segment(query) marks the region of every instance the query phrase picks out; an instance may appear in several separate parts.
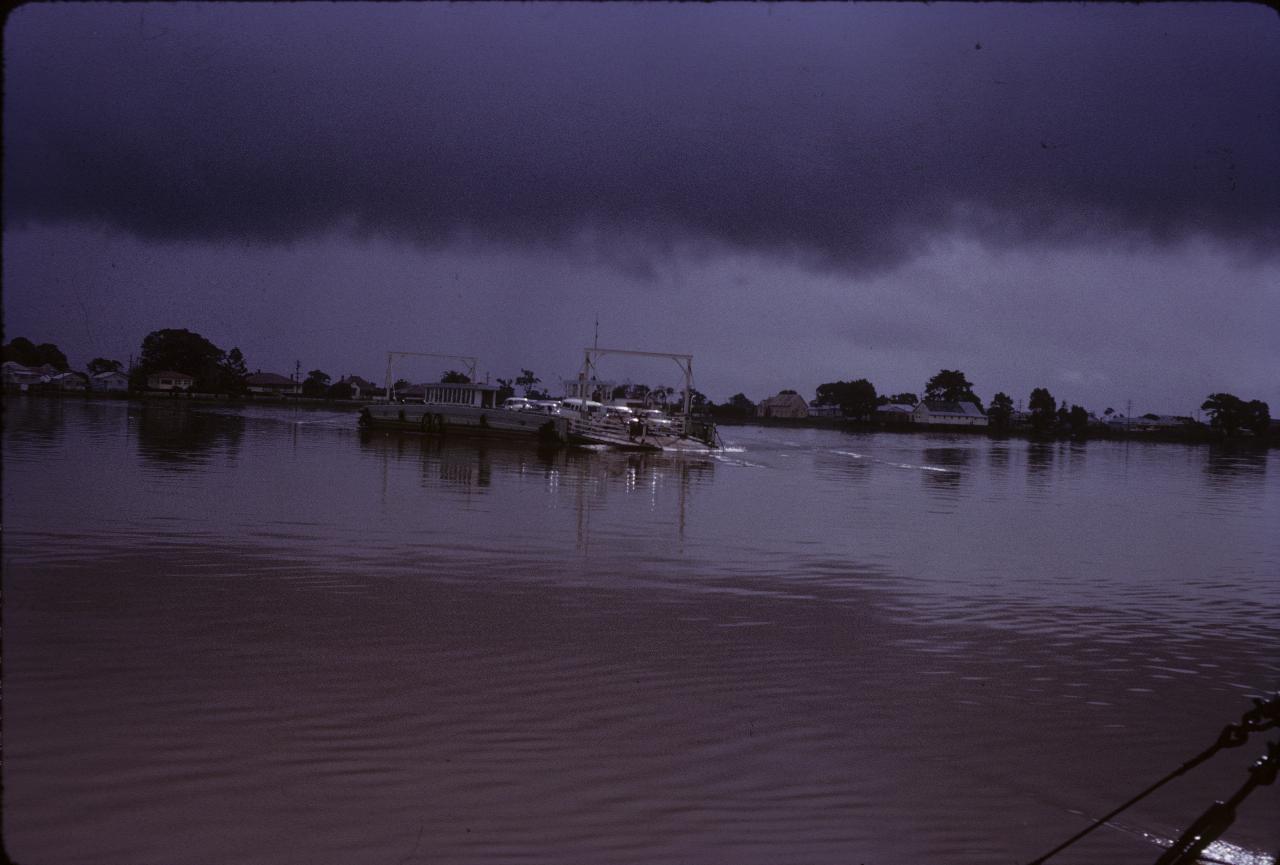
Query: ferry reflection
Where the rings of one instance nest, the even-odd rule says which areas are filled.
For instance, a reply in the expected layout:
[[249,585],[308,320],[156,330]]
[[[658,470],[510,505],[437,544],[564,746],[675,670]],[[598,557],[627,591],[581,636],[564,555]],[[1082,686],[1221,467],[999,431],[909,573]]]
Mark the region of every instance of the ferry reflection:
[[516,443],[482,440],[462,440],[363,430],[358,434],[362,450],[396,460],[412,460],[418,463],[424,483],[466,488],[483,491],[492,485],[496,467],[499,474],[507,470],[523,475],[531,471],[544,473],[552,468],[557,455],[554,449],[533,448]]
[[590,547],[592,510],[603,507],[611,496],[647,497],[650,511],[671,511],[671,522],[678,539],[683,540],[692,488],[711,480],[716,460],[708,454],[674,453],[641,453],[573,448],[532,448],[528,443],[473,439],[452,439],[363,430],[358,434],[361,449],[382,459],[384,475],[398,462],[416,463],[423,486],[443,486],[482,494],[504,484],[528,483],[531,477],[540,479],[548,496],[571,497],[577,517],[577,540],[580,551]]
[[674,478],[686,486],[699,477],[710,476],[715,461],[708,455],[637,453],[573,448],[531,447],[528,443],[478,439],[452,439],[362,430],[359,439],[362,450],[396,460],[414,460],[419,464],[424,482],[484,490],[503,477],[544,476],[548,493],[570,487],[599,496],[607,496],[611,490],[621,490],[622,494],[651,493]]
[[[716,461],[709,455],[693,453],[642,453],[607,451],[567,450],[564,473],[571,481],[574,489],[577,520],[576,546],[580,553],[589,553],[592,543],[591,515],[594,507],[602,505],[614,490],[628,497],[646,497],[650,511],[673,506],[672,522],[676,540],[684,542],[692,489],[699,484],[710,483]],[[675,494],[673,503],[669,492],[673,485]]]

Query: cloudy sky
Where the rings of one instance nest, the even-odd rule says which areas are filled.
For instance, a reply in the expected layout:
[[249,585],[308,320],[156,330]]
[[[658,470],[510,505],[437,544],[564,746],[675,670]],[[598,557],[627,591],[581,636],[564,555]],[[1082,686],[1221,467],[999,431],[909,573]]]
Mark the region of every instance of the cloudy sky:
[[[547,381],[573,375],[598,323],[601,346],[694,353],[697,386],[718,402],[739,391],[756,400],[789,386],[810,397],[822,381],[868,377],[881,392],[918,391],[939,368],[963,369],[985,400],[1002,390],[1023,401],[1036,385],[1087,407],[1190,413],[1213,390],[1266,400],[1280,413],[1280,15],[1260,5],[791,4],[197,4],[28,4],[10,15],[4,35],[4,337],[56,342],[77,366],[98,355],[127,361],[150,330],[183,326],[245,353],[251,369],[382,376],[387,349],[479,355],[481,370],[504,378],[527,366]],[[675,365],[612,363],[601,372],[653,384],[680,384]],[[443,364],[426,361],[419,378],[434,377]]]

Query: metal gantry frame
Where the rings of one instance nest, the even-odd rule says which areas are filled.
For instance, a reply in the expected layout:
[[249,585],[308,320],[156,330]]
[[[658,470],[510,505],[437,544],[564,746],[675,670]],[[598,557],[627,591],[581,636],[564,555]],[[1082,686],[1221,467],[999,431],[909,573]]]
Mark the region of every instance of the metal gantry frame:
[[463,361],[467,366],[469,380],[474,383],[476,379],[476,372],[479,358],[469,356],[405,351],[388,351],[387,356],[386,383],[385,396],[387,402],[393,401],[392,382],[393,366],[396,358],[410,356]]
[[685,379],[683,415],[690,416],[693,386],[692,355],[592,347],[585,347],[584,352],[584,363],[582,369],[582,381],[588,381],[595,372],[598,359],[607,355],[620,355],[671,359],[682,369]]

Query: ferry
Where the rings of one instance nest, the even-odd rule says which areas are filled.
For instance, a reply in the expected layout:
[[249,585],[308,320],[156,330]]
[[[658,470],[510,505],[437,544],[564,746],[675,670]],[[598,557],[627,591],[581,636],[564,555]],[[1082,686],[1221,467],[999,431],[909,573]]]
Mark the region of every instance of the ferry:
[[444,435],[451,433],[469,436],[526,438],[550,445],[565,444],[570,441],[570,418],[540,407],[518,408],[499,405],[497,401],[498,386],[480,383],[441,383],[425,385],[420,402],[388,402],[369,405],[361,410],[359,421],[361,427]]
[[[388,352],[386,401],[362,408],[359,420],[361,427],[435,434],[529,438],[548,445],[587,445],[639,451],[707,451],[721,447],[714,424],[708,419],[692,418],[689,411],[692,388],[692,356],[593,348],[586,349],[586,360],[573,395],[558,401],[536,400],[511,396],[498,403],[499,386],[475,382],[476,358],[406,352]],[[605,353],[674,358],[686,374],[684,415],[672,417],[652,408],[636,412],[623,405],[606,405],[588,397],[596,359]],[[467,381],[427,384],[410,399],[397,399],[391,382],[394,359],[408,355],[464,361],[468,367]]]

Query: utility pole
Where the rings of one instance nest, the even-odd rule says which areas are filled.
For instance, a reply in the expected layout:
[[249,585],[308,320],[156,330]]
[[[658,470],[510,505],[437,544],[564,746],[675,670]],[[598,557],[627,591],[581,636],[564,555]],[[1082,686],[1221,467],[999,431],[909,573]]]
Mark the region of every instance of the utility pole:
[[300,360],[295,360],[295,371],[294,382],[297,383],[300,379]]

